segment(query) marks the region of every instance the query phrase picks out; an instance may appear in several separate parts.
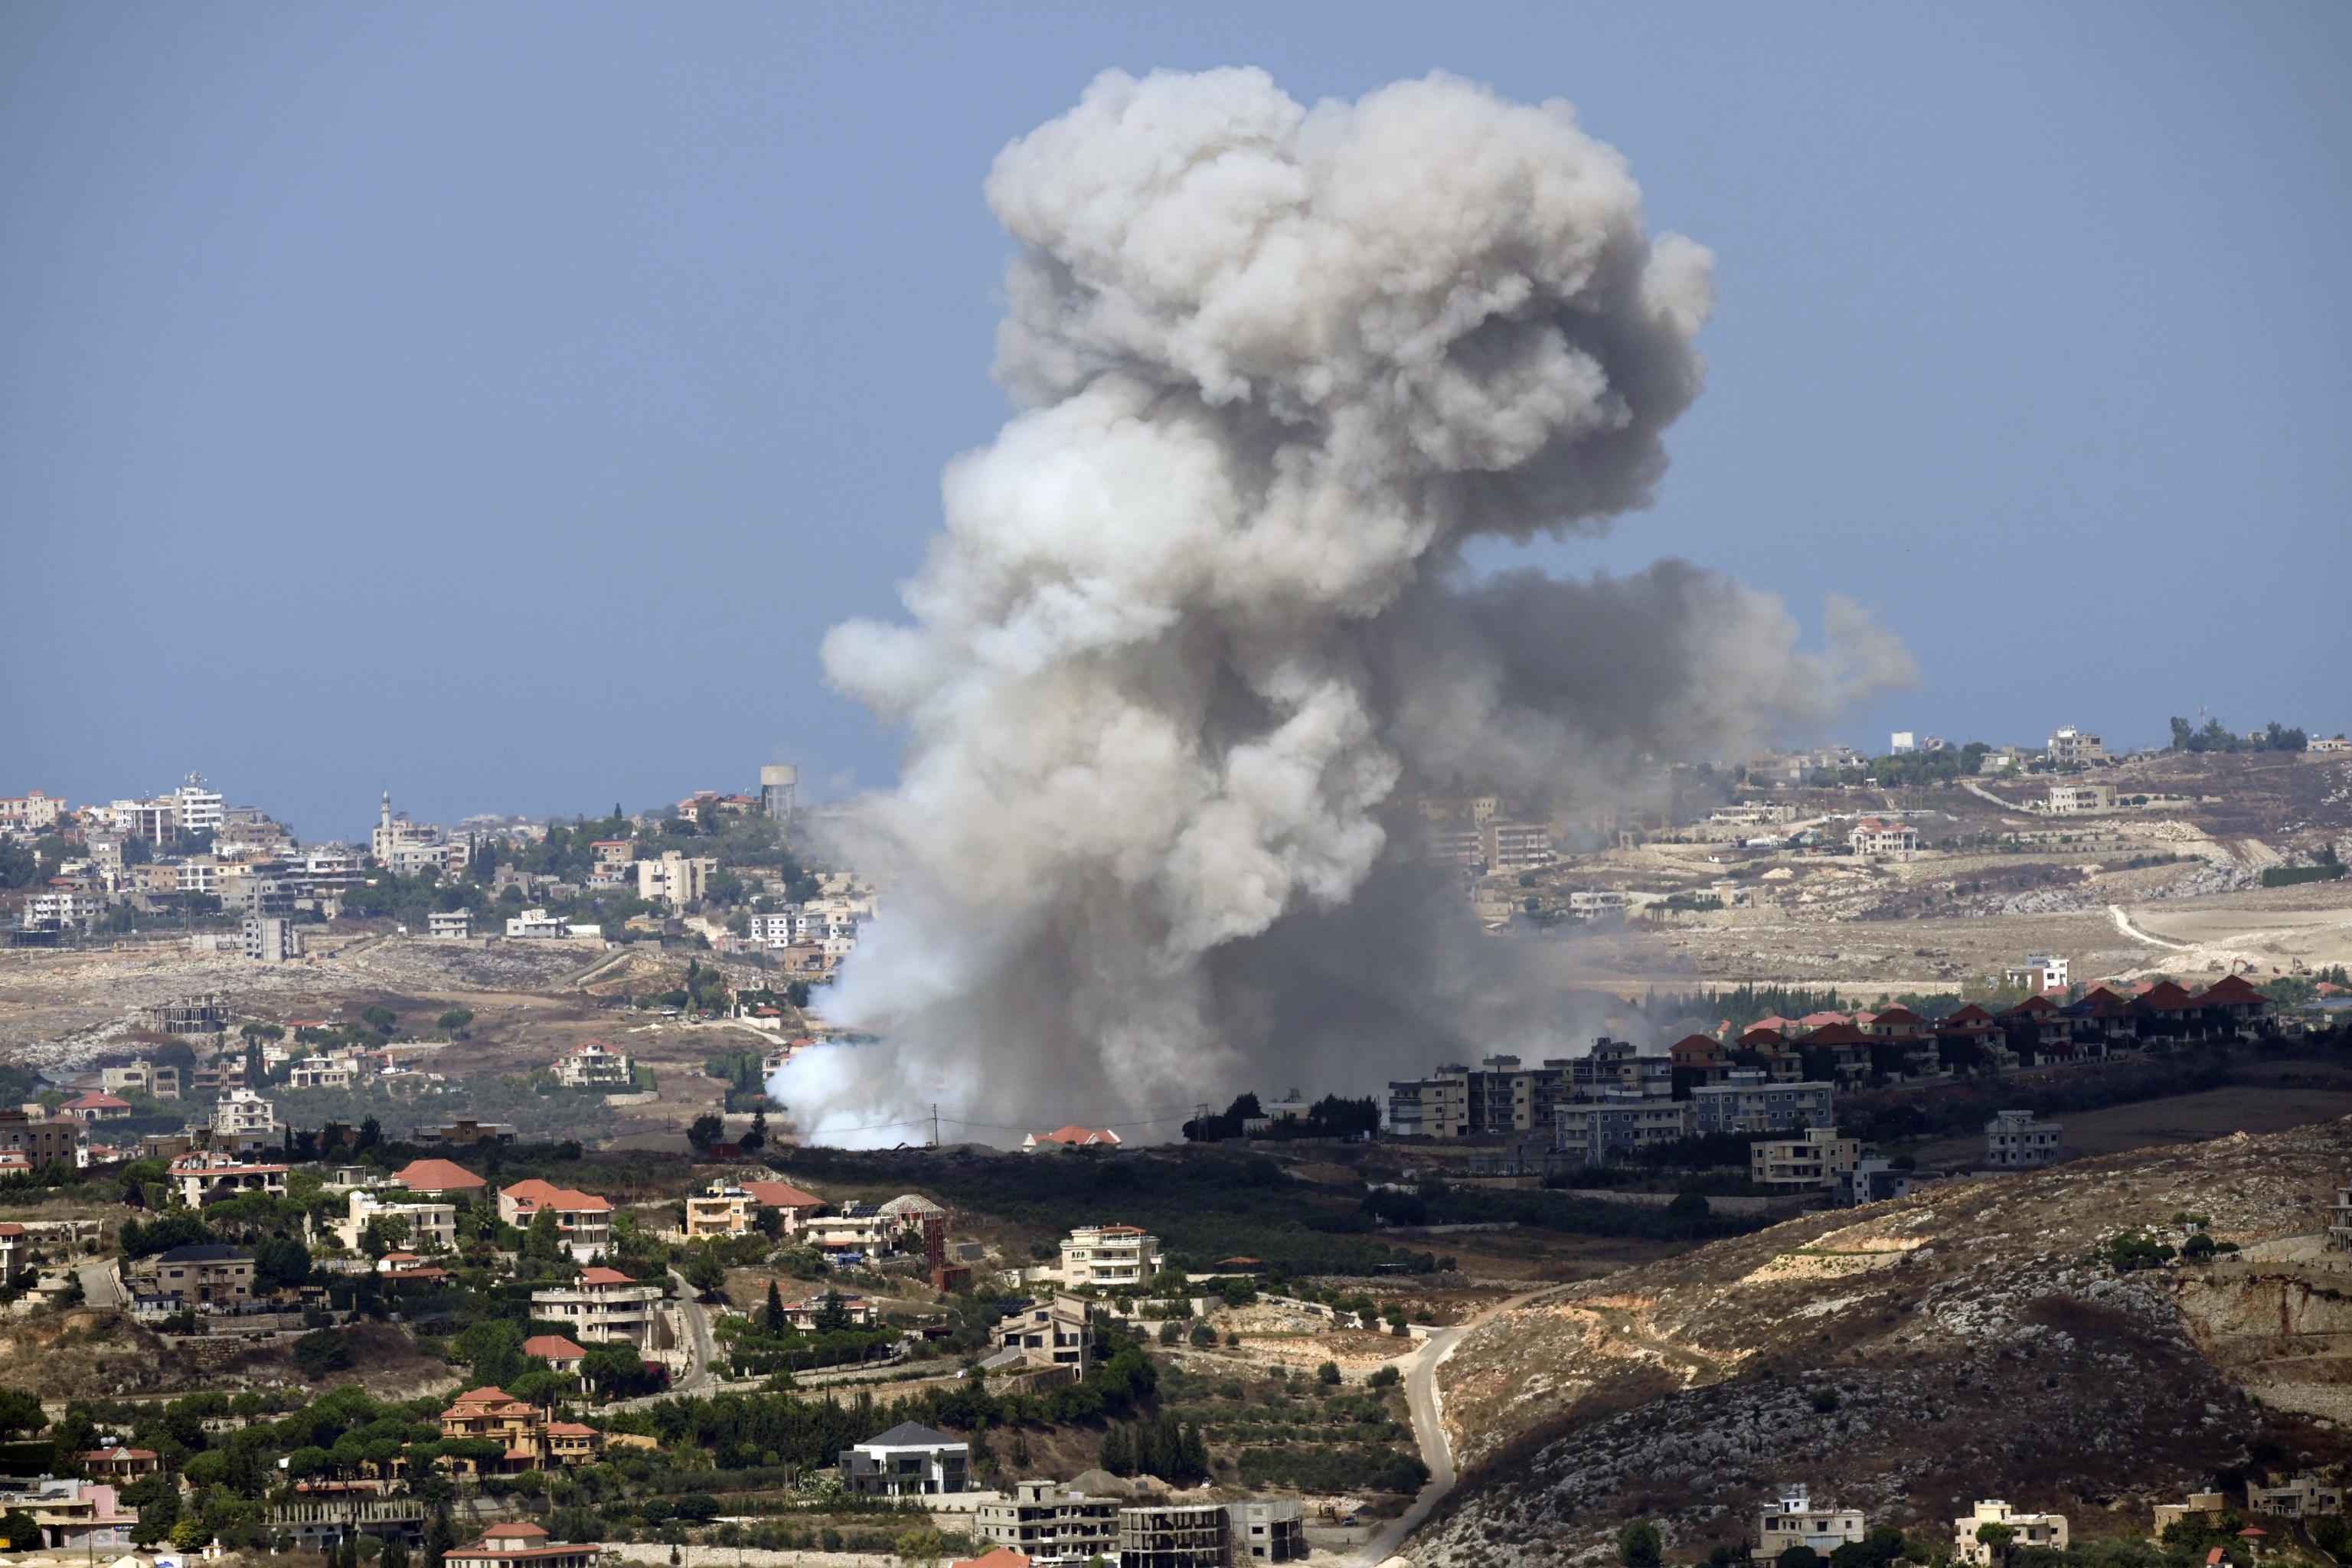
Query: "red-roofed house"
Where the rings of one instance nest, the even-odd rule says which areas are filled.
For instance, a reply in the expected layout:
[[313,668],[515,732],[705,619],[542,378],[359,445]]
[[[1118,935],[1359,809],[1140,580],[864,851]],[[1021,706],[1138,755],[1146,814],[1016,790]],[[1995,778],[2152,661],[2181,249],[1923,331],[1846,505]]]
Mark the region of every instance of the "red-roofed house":
[[94,1091],[83,1095],[61,1107],[60,1114],[88,1122],[126,1119],[132,1115],[132,1108],[129,1103],[110,1094]]
[[111,1445],[85,1452],[79,1458],[93,1479],[130,1480],[160,1471],[163,1468],[161,1458],[155,1451]]
[[554,1372],[577,1375],[586,1354],[584,1348],[561,1335],[539,1335],[526,1338],[520,1346],[523,1355],[546,1361]]
[[495,1386],[485,1386],[462,1393],[439,1416],[443,1439],[497,1443],[504,1446],[500,1457],[494,1460],[478,1457],[447,1455],[440,1461],[458,1474],[514,1473],[541,1468],[546,1450],[546,1418],[538,1407]]
[[527,1229],[541,1212],[551,1212],[574,1261],[586,1263],[608,1250],[611,1241],[612,1204],[602,1196],[558,1187],[539,1178],[530,1178],[500,1191],[497,1199],[501,1223]]
[[444,1557],[445,1568],[595,1568],[603,1550],[600,1543],[554,1542],[543,1529],[527,1521],[511,1521],[491,1526],[478,1542],[450,1549]]
[[1824,1049],[1832,1053],[1835,1078],[1844,1085],[1866,1079],[1874,1069],[1870,1037],[1852,1024],[1841,1020],[1824,1024],[1805,1036],[1799,1045],[1807,1057]]
[[415,1160],[395,1173],[393,1179],[395,1184],[410,1191],[439,1194],[453,1193],[467,1194],[485,1188],[488,1184],[485,1179],[449,1160],[438,1158]]
[[2242,976],[2231,974],[2214,984],[2192,998],[2210,1032],[2250,1034],[2271,1005],[2269,1000]]
[[949,1568],[1030,1568],[1031,1558],[1009,1546],[999,1546],[973,1559],[959,1559],[950,1561]]
[[1042,1134],[1032,1133],[1025,1136],[1022,1147],[1024,1152],[1034,1152],[1041,1147],[1057,1147],[1065,1149],[1118,1148],[1122,1142],[1115,1131],[1108,1130],[1092,1130],[1072,1124]]
[[1691,1035],[1675,1044],[1669,1050],[1670,1067],[1675,1075],[1678,1092],[1687,1087],[1725,1081],[1730,1069],[1730,1060],[1723,1047],[1712,1037],[1703,1035]]
[[576,1466],[593,1463],[602,1455],[603,1433],[580,1422],[551,1422],[547,1429],[550,1457],[563,1466]]

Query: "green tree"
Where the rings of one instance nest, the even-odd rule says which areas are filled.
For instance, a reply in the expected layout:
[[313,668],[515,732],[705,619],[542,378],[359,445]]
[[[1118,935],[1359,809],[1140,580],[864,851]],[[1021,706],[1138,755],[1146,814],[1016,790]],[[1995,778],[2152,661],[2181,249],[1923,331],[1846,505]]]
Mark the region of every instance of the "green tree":
[[1620,1532],[1618,1539],[1619,1557],[1624,1568],[1659,1568],[1662,1553],[1662,1540],[1655,1524],[1645,1519],[1639,1519],[1626,1525]]
[[769,1335],[781,1337],[788,1331],[790,1324],[782,1301],[778,1282],[772,1279],[769,1284],[764,1314],[764,1326]]
[[690,1144],[698,1150],[707,1151],[714,1144],[724,1140],[724,1123],[721,1116],[708,1112],[697,1117],[690,1125],[687,1135]]
[[761,1149],[767,1141],[767,1129],[763,1106],[754,1108],[751,1127],[741,1141],[740,1146],[747,1154]]
[[334,1372],[351,1368],[355,1363],[355,1357],[348,1340],[341,1329],[320,1328],[306,1333],[295,1341],[292,1352],[295,1363],[306,1377],[317,1382]]
[[728,1274],[724,1261],[710,1248],[705,1247],[689,1259],[683,1272],[687,1281],[701,1294],[707,1296],[723,1288]]
[[13,1389],[0,1389],[0,1433],[11,1436],[21,1436],[38,1432],[47,1426],[48,1418],[38,1398],[32,1394]]

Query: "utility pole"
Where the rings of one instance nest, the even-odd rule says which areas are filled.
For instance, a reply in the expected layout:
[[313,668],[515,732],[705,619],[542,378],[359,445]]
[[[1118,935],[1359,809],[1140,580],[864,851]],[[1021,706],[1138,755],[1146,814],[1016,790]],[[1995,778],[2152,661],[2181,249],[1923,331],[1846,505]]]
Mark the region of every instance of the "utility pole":
[[938,1108],[936,1102],[931,1102],[931,1115],[932,1124],[930,1146],[934,1151],[940,1147],[940,1135]]

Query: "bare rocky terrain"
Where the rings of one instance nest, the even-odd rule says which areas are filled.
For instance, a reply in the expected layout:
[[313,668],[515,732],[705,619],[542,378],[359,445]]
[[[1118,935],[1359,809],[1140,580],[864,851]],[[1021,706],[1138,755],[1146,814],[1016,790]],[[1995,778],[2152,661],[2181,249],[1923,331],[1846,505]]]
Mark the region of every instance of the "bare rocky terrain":
[[[2352,1258],[2319,1247],[2336,1183],[2352,1151],[2352,1123],[2333,1123],[2075,1162],[2043,1172],[1940,1184],[1897,1203],[1805,1217],[1545,1295],[1482,1324],[1440,1368],[1444,1425],[1468,1479],[1412,1552],[1423,1564],[1551,1563],[1599,1545],[1633,1516],[1656,1518],[1680,1560],[1752,1534],[1752,1509],[1785,1482],[1939,1537],[1974,1496],[2069,1512],[2078,1534],[2146,1528],[2147,1506],[2244,1459],[2249,1440],[2265,1433],[2319,1463],[2352,1457],[2338,1420],[2352,1420]],[[2098,1256],[2105,1241],[2133,1226],[2183,1243],[2182,1214],[2207,1216],[2212,1235],[2243,1248],[2234,1258],[2119,1274]]]

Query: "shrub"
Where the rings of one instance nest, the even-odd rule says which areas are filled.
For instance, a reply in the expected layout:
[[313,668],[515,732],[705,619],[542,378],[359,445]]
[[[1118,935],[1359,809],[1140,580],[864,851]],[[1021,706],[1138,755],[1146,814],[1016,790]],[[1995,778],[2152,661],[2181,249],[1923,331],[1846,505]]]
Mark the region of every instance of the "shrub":
[[293,1343],[292,1355],[297,1365],[306,1377],[317,1381],[336,1371],[346,1369],[354,1364],[354,1356],[347,1339],[341,1330],[322,1328],[303,1334]]
[[1318,1367],[1316,1374],[1318,1381],[1327,1385],[1337,1385],[1342,1382],[1341,1373],[1335,1362],[1326,1361]]
[[1376,1390],[1385,1389],[1395,1385],[1402,1380],[1399,1369],[1392,1365],[1383,1365],[1371,1373],[1368,1381],[1368,1387]]

